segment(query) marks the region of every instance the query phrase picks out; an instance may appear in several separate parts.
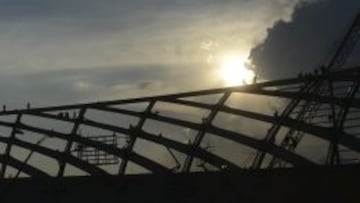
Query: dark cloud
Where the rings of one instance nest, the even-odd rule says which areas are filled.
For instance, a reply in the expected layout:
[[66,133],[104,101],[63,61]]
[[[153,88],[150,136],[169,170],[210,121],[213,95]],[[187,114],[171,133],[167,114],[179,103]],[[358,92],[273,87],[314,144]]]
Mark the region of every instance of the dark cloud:
[[251,54],[252,61],[257,68],[260,75],[267,79],[282,78],[296,75],[300,71],[309,71],[318,65],[325,64],[333,54],[340,41],[360,7],[360,1],[356,0],[347,0],[343,1],[335,0],[324,0],[311,4],[300,4],[295,11],[293,15],[293,20],[289,23],[281,21],[275,24],[274,27],[268,30],[268,36],[264,42],[252,49]]

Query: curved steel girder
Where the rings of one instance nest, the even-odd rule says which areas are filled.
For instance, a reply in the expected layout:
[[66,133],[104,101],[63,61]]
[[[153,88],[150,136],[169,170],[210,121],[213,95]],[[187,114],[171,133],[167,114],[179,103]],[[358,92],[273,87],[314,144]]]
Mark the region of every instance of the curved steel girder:
[[241,143],[252,148],[270,153],[270,154],[296,166],[308,166],[315,165],[315,163],[297,154],[293,153],[278,146],[269,142],[261,140],[257,140],[241,134],[234,132],[226,130],[213,126],[211,126],[207,131],[220,136],[236,142]]
[[27,174],[32,176],[33,177],[50,177],[50,175],[30,165],[16,159],[10,156],[2,155],[0,155],[0,163],[5,163]]
[[[135,132],[137,137],[141,138],[145,140],[149,141],[171,148],[188,155],[192,155],[201,159],[219,168],[225,165],[230,169],[240,169],[240,167],[235,164],[231,163],[231,162],[213,154],[200,148],[192,148],[191,146],[180,143],[162,136],[157,136],[147,132],[143,130],[138,130]],[[131,135],[131,130],[126,129],[117,127],[110,125],[92,121],[86,120],[83,124],[92,126],[113,131],[128,135]]]
[[[297,154],[288,151],[278,146],[263,141],[257,140],[248,136],[235,132],[230,131],[213,126],[209,125],[204,128],[204,126],[199,124],[179,119],[162,116],[155,114],[148,114],[148,118],[166,123],[168,123],[196,130],[202,130],[208,133],[214,134],[234,141],[259,150],[265,151],[296,166],[309,165],[314,165],[314,163],[307,159]],[[138,116],[145,116],[141,113],[128,110],[111,108],[110,107],[97,108],[96,109],[110,112],[119,113]]]
[[303,100],[314,101],[324,103],[331,103],[342,106],[346,103],[350,106],[354,108],[360,108],[360,99],[354,98],[352,98],[350,102],[349,99],[345,98],[336,97],[322,96],[306,93],[287,92],[281,91],[276,91],[256,89],[257,90],[252,90],[244,92],[242,91],[236,91],[234,92],[239,92],[255,94],[271,96],[285,98],[293,99],[295,98],[299,98],[299,94],[301,94],[301,99]]
[[[41,108],[27,110],[0,112],[0,115],[5,115],[29,112],[31,112],[65,110],[73,109],[83,107],[100,107],[110,105],[124,104],[148,101],[151,99],[160,100],[164,99],[197,96],[222,93],[225,91],[240,92],[282,97],[288,98],[292,98],[297,95],[297,93],[277,91],[272,91],[260,90],[264,87],[278,86],[292,84],[301,83],[306,80],[296,79],[288,79],[286,80],[274,81],[251,85],[243,87],[223,88],[201,91],[168,95],[153,97],[133,99],[112,101],[97,103],[84,104]],[[344,99],[340,98],[334,98],[312,95],[302,95],[304,99],[328,103],[333,102],[341,106],[344,102]],[[359,150],[358,140],[354,139],[350,136],[346,136],[340,142],[346,143],[344,145],[350,148],[355,149]],[[232,135],[229,139],[236,139],[240,134],[235,133],[221,129],[214,128],[210,133],[214,133],[215,131],[220,130],[222,136],[227,135]],[[353,70],[339,71],[331,77],[343,79],[339,77],[341,71],[341,77],[347,76],[343,73],[360,70],[358,67]],[[179,123],[178,121],[164,117],[153,116],[152,119],[158,120],[162,120],[166,119],[170,123],[175,124]],[[248,141],[249,142],[255,141],[255,145],[259,145],[255,148],[261,148],[262,144],[268,151],[269,146],[265,146],[269,143],[258,143],[262,141],[254,140]],[[140,157],[132,155],[130,158],[132,157],[138,160],[142,160],[142,163],[148,167],[146,157],[144,161],[140,155]],[[299,125],[293,125],[293,120],[289,119],[283,124],[291,127],[295,127]],[[359,99],[355,99],[351,103],[352,107],[359,107],[360,105]],[[276,122],[276,119],[267,117],[260,116],[264,121],[271,122]],[[40,131],[51,136],[55,136],[53,132],[41,129]],[[308,129],[307,124],[301,124],[302,126],[300,130]],[[325,136],[328,132],[323,131],[319,136],[325,138]],[[357,78],[348,76],[345,80],[352,80]],[[246,136],[241,136],[240,143],[243,143]],[[259,120],[259,115],[253,114],[253,117]],[[319,128],[311,128],[313,132],[319,130]],[[197,125],[197,129],[201,128],[201,125]],[[226,112],[226,106],[222,110]],[[96,147],[99,143],[94,143]],[[150,160],[150,165],[154,164]],[[162,139],[161,143],[166,142]],[[153,167],[157,168],[156,163]],[[11,160],[12,163],[17,161]],[[29,169],[30,172],[35,170]],[[285,156],[290,155],[285,153]],[[28,168],[27,166],[21,166],[23,167]],[[316,133],[311,133],[312,134],[317,135]],[[284,154],[281,151],[280,154]],[[192,124],[188,122],[187,124]],[[276,148],[272,150],[276,150]]]
[[148,102],[152,100],[158,100],[172,98],[179,98],[199,96],[211,95],[223,93],[227,91],[236,92],[240,91],[245,93],[251,91],[258,90],[265,87],[281,86],[286,85],[302,83],[306,80],[303,79],[295,78],[289,78],[291,79],[286,79],[271,81],[264,82],[262,83],[252,84],[245,86],[240,86],[221,88],[212,89],[181,93],[172,94],[156,96],[137,98],[118,100],[114,100],[101,102],[87,103],[69,105],[35,108],[19,110],[12,110],[4,111],[0,112],[0,116],[5,115],[12,115],[20,113],[35,113],[40,112],[59,111],[63,111],[84,108],[91,108],[102,107],[112,105],[116,105],[137,103]]
[[12,145],[16,145],[21,147],[41,154],[52,158],[66,162],[92,175],[109,175],[107,172],[100,168],[87,162],[77,158],[71,155],[52,150],[36,144],[25,142],[15,138],[10,141],[10,139],[8,138],[0,137],[0,142],[2,142],[8,144],[11,142]]
[[[113,105],[129,104],[134,103],[148,102],[151,100],[156,100],[180,98],[218,94],[226,92],[226,91],[235,92],[251,93],[260,94],[259,89],[269,87],[274,87],[287,85],[302,84],[310,79],[298,78],[291,78],[289,79],[285,79],[270,81],[242,86],[230,87],[213,89],[173,94],[156,96],[138,98],[118,100],[99,102],[78,104],[58,106],[47,107],[37,108],[18,110],[13,110],[0,112],[0,116],[5,115],[11,115],[21,113],[48,112],[46,111],[60,111],[76,109],[85,108],[92,108]],[[341,80],[342,77],[347,76],[351,77],[353,75],[359,74],[360,70],[360,67],[352,67],[350,68],[344,69],[332,72],[327,75],[320,77],[321,79],[328,80]],[[277,95],[270,92],[270,96],[283,96],[281,95]],[[284,97],[293,98],[293,95],[284,95]],[[354,81],[358,78],[352,77]]]
[[[225,164],[227,167],[227,169],[232,170],[240,169],[240,167],[233,163],[229,161],[207,151],[200,148],[192,148],[191,146],[169,139],[165,137],[161,137],[141,130],[136,130],[137,137],[174,149],[185,154],[192,155],[201,159],[219,168],[223,167]],[[127,135],[131,136],[133,134],[131,129],[127,129],[120,127],[102,123],[87,119],[83,120],[81,124],[99,128],[101,129],[108,130]],[[31,115],[58,120],[70,122],[73,122],[73,120],[64,118],[49,114],[39,113],[32,113]]]
[[[116,155],[121,158],[125,158],[125,150],[117,148],[113,146],[104,144],[103,143],[84,138],[78,135],[74,135],[70,136],[67,134],[62,133],[50,130],[43,129],[26,125],[20,122],[16,127],[19,129],[34,132],[52,137],[55,137],[66,140],[70,140],[89,146],[102,150],[110,154]],[[170,169],[167,168],[158,163],[148,159],[134,152],[130,152],[128,158],[128,159],[141,166],[155,173],[169,173]],[[3,122],[5,121],[0,121],[0,125],[4,126],[13,127],[14,125],[13,123]]]
[[226,169],[233,170],[240,169],[240,167],[233,163],[216,155],[209,152],[199,147],[194,148],[191,146],[180,143],[164,137],[159,137],[154,136],[151,134],[144,131],[142,131],[139,137],[151,141],[161,144],[167,147],[172,148],[176,150],[184,153],[201,159],[221,169],[224,165],[228,168]]
[[[331,142],[332,139],[330,135],[334,133],[332,129],[313,125],[300,121],[290,118],[282,118],[284,126],[293,128],[297,130],[312,134],[313,135],[328,141]],[[270,123],[276,123],[281,118],[277,118],[263,114],[237,109],[232,108],[227,106],[221,106],[223,107],[218,107],[219,111],[235,115],[242,116],[253,119]],[[360,151],[360,140],[342,131],[338,132],[340,136],[340,140],[338,140],[339,144],[343,145],[351,149],[356,151]],[[210,104],[205,104],[192,101],[180,100],[164,100],[162,101],[177,104],[181,104],[194,107],[206,109],[210,109],[215,106]]]

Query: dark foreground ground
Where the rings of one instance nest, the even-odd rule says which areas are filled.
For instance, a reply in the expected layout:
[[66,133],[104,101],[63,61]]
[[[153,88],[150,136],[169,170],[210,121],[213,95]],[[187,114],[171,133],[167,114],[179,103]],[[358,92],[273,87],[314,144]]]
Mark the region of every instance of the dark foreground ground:
[[97,202],[101,203],[114,202],[154,202],[158,203],[167,202],[184,202],[188,203],[195,202],[219,202],[223,203],[232,202],[353,202],[360,202],[360,165],[353,166],[329,167],[265,170],[212,173],[200,173],[169,175],[137,175],[121,177],[73,177],[47,180],[43,179],[19,179],[15,181],[3,180],[0,184],[1,197],[0,202],[10,202],[14,203],[21,202],[45,202],[49,203],[56,202]]

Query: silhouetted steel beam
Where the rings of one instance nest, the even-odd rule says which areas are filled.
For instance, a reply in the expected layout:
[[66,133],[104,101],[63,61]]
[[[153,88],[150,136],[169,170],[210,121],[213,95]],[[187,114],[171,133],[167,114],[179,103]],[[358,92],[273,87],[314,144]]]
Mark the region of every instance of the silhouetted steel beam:
[[154,136],[151,134],[144,131],[140,134],[140,137],[146,140],[152,141],[156,143],[161,144],[165,146],[186,154],[190,154],[195,157],[199,158],[214,166],[218,167],[220,169],[224,166],[225,166],[230,170],[236,170],[241,168],[235,164],[234,164],[229,161],[211,153],[199,147],[197,147],[192,149],[191,150],[192,146],[186,145],[172,140],[164,137]]
[[[323,103],[333,103],[340,106],[349,105],[353,108],[360,108],[360,99],[356,98],[350,100],[346,98],[339,97],[323,96],[286,91],[276,90],[276,88],[297,85],[301,85],[309,81],[315,80],[328,81],[356,81],[360,76],[360,67],[335,71],[322,75],[303,78],[295,78],[261,83],[238,87],[222,88],[182,93],[140,98],[70,105],[40,108],[0,112],[0,115],[42,114],[44,112],[89,108],[106,111],[110,109],[113,112],[137,117],[145,121],[147,118],[193,129],[202,132],[211,133],[237,142],[256,149],[265,151],[294,165],[302,165],[313,164],[312,162],[294,153],[270,143],[265,143],[242,134],[215,127],[210,124],[200,124],[146,112],[140,112],[111,108],[110,105],[115,105],[146,102],[153,101],[162,101],[190,106],[190,103],[194,106],[216,112],[221,111],[254,119],[271,123],[276,123],[279,118],[259,114],[235,109],[225,106],[221,106],[217,108],[213,105],[192,103],[181,99],[188,97],[221,94],[225,92],[234,93],[246,93],[293,99],[294,98],[300,96],[302,100],[313,101]],[[218,167],[226,161],[198,147],[189,148],[189,146],[173,141],[169,139],[148,134],[140,129],[136,129],[136,136],[167,146],[171,146],[181,152],[199,157],[205,161],[210,160],[214,165]],[[20,124],[21,127],[31,131],[41,133],[46,135],[59,137],[66,140],[70,143],[74,141],[78,142],[82,144],[90,142],[92,144],[85,144],[99,149],[115,155],[127,160],[127,154],[124,150],[95,141],[76,135],[72,139],[69,135],[23,124]],[[329,128],[312,125],[291,118],[285,117],[281,125],[300,131],[305,132],[329,141]],[[135,153],[131,153],[128,159],[154,172],[168,172],[169,169],[153,161]],[[356,151],[359,151],[359,140],[347,134],[340,130],[334,132],[341,137],[338,143]],[[134,133],[133,129],[124,129],[118,128],[116,132],[121,132],[128,135]],[[84,120],[77,122],[86,125],[97,126],[93,124],[102,124],[89,120]],[[76,124],[75,119],[68,119],[69,122]],[[105,124],[101,127],[111,127],[113,126]],[[11,123],[10,127],[14,129],[15,124]],[[1,167],[5,169],[6,163]],[[71,149],[71,144],[66,148]]]
[[[79,112],[78,116],[73,123],[73,127],[71,131],[70,136],[76,135],[82,120],[83,120],[84,115],[86,111],[86,108],[81,108]],[[66,156],[70,154],[72,152],[70,151],[73,144],[73,141],[70,139],[68,139],[66,144],[65,151],[62,153]],[[66,164],[67,163],[62,160],[59,161],[59,166],[58,177],[62,177],[63,176]]]
[[[333,103],[341,106],[342,105],[347,102],[346,98],[322,96],[306,93],[301,93],[301,100],[316,101],[316,102],[325,103],[329,103],[333,102]],[[288,98],[292,99],[298,97],[300,93],[292,92],[275,91],[265,90],[254,90],[254,91],[247,92],[249,93],[263,95],[278,97],[284,98]],[[349,103],[350,106],[354,108],[360,108],[360,99],[354,98]]]
[[[296,129],[296,130],[305,132],[328,141],[330,142],[331,138],[330,134],[334,133],[333,129],[331,128],[322,127],[309,124],[287,117],[289,118],[284,118],[283,122],[283,126]],[[250,118],[266,122],[276,123],[279,118],[276,118],[272,116],[264,115],[259,113],[249,112],[243,110],[233,109],[229,107],[224,107],[224,112],[232,113],[236,115],[241,115]],[[339,132],[334,132],[339,134],[343,138],[338,143],[356,151],[360,151],[360,140],[342,131],[337,131]]]
[[[15,138],[17,131],[17,127],[20,122],[22,115],[23,114],[18,114],[16,118],[15,123],[12,127],[12,129],[9,140],[10,140],[8,144],[6,146],[5,153],[5,157],[9,157],[10,155],[11,150],[12,146],[12,142]],[[7,165],[7,159],[2,163],[0,173],[0,179],[5,177],[4,176],[6,171]]]
[[[289,152],[275,145],[263,145],[266,144],[260,141],[245,135],[235,132],[213,127],[213,126],[206,128],[199,124],[183,120],[172,118],[167,117],[154,114],[151,114],[147,116],[149,118],[167,123],[173,124],[189,128],[196,130],[204,130],[208,133],[216,134],[221,137],[224,137],[237,142],[256,149],[263,149],[277,157],[281,158],[285,160],[294,165],[306,165],[313,164],[312,162],[299,155],[293,153],[289,153]],[[119,112],[119,109],[112,108],[106,107],[108,108],[101,108],[101,110],[112,112]],[[133,114],[138,114],[135,112],[121,109],[121,112],[129,111]],[[293,157],[293,159],[289,159],[289,157]]]
[[354,48],[359,39],[360,33],[360,11],[355,17],[350,27],[347,31],[340,44],[333,56],[327,65],[327,67],[331,69],[335,68],[339,68],[343,65],[344,65],[346,61],[353,51]]
[[10,156],[2,155],[0,155],[0,163],[5,163],[5,162],[12,167],[22,171],[27,174],[33,177],[38,178],[44,178],[49,177],[51,176],[41,170],[38,169],[28,164],[23,163],[23,162],[16,159]]
[[[334,133],[332,128],[321,127],[313,125],[300,121],[287,117],[289,118],[283,118],[283,126],[296,129],[296,130],[305,132],[328,141],[330,142],[331,138],[330,134]],[[219,111],[248,118],[254,119],[255,120],[262,121],[270,123],[277,123],[279,118],[258,113],[232,108],[227,106],[219,107]],[[347,147],[356,151],[360,151],[360,140],[342,131],[337,132],[342,138],[339,143]],[[210,104],[205,104],[192,101],[182,100],[177,99],[175,100],[164,100],[162,101],[178,104],[183,104],[189,106],[206,109],[212,109],[214,105]]]
[[[49,157],[69,163],[78,168],[90,174],[91,175],[109,175],[107,172],[100,168],[87,162],[77,158],[69,154],[65,154],[58,151],[52,150],[43,146],[35,144],[22,141],[18,139],[14,139],[12,142],[13,145],[16,145],[25,149],[36,152],[45,156]],[[1,137],[0,138],[0,142],[8,144],[11,140],[9,138]]]
[[[165,137],[161,137],[142,130],[138,132],[138,137],[142,138],[142,139],[156,143],[176,150],[185,154],[192,154],[191,146],[169,139]],[[230,170],[234,170],[241,168],[235,164],[231,163],[231,162],[200,148],[195,148],[192,155],[205,161],[219,168],[225,165]],[[98,122],[88,119],[82,121],[83,125],[94,127],[119,133],[132,136],[131,129],[127,129],[120,127]],[[40,113],[38,114],[31,114],[31,115],[58,120],[71,122],[74,119],[68,119],[49,114]]]
[[[331,135],[333,139],[329,146],[327,159],[327,163],[332,165],[335,164],[339,164],[340,162],[340,156],[338,146],[339,140],[343,139],[342,135],[337,133],[335,133]],[[335,132],[342,131],[343,131],[343,129],[344,123],[348,114],[349,108],[350,110],[350,105],[346,104],[342,106],[342,107],[338,112],[336,116],[334,110],[333,117],[334,123],[333,128]],[[348,98],[348,103],[355,96],[359,89],[360,83],[360,77],[358,81],[353,83],[350,88],[347,92],[346,98]]]
[[[78,135],[72,136],[58,132],[39,128],[23,124],[18,124],[19,129],[35,132],[52,137],[57,137],[66,140],[72,139],[73,141],[102,150],[110,154],[112,154],[122,158],[125,156],[125,150],[117,148],[113,146],[104,144],[100,142],[95,141],[82,137]],[[159,164],[140,155],[134,152],[131,152],[128,159],[147,169],[155,173],[169,173],[169,169]],[[11,127],[15,124],[11,123],[0,121],[0,125]]]
[[[329,134],[332,133],[330,128],[321,127],[309,124],[289,118],[284,118],[283,126],[290,127],[303,131],[326,140],[331,141]],[[272,123],[276,123],[278,118],[274,118],[274,117],[252,112],[230,108],[230,107],[219,107],[219,110],[224,112],[242,116],[266,122]],[[200,125],[199,124],[177,119],[167,117],[154,114],[152,114],[148,117],[156,120],[174,124],[183,126],[198,130]],[[341,131],[336,133],[340,133],[342,138],[339,143],[356,151],[360,151],[360,140],[353,137]],[[134,116],[139,116],[143,113],[136,112],[129,110],[114,108],[97,108],[98,110],[102,110]],[[181,103],[196,107],[209,109],[213,108],[213,105],[205,104],[203,105],[197,102],[181,100],[180,104]],[[162,100],[164,101],[176,103],[180,100]],[[212,132],[206,131],[210,133]]]
[[[232,163],[224,159],[204,150],[200,148],[195,148],[192,153],[191,146],[180,143],[165,137],[156,136],[156,135],[141,130],[137,132],[137,136],[145,140],[149,141],[168,147],[176,150],[185,154],[191,154],[210,163],[211,164],[220,168],[221,166],[225,165],[229,167],[229,169],[239,169],[239,167]],[[131,135],[131,129],[126,129],[119,127],[101,123],[89,120],[85,120],[83,124],[87,125],[107,130],[109,130],[127,135]]]
[[315,163],[301,156],[294,153],[288,151],[271,143],[262,140],[258,140],[230,131],[226,130],[213,126],[208,131],[212,133],[236,142],[241,143],[252,148],[264,151],[273,155],[274,156],[279,158],[290,163],[295,166],[308,166],[315,165]]
[[127,165],[128,161],[127,157],[130,152],[133,151],[133,148],[135,144],[138,132],[139,130],[140,132],[147,118],[147,114],[151,113],[152,109],[154,106],[156,101],[155,100],[151,100],[147,106],[145,111],[143,112],[143,116],[138,118],[140,119],[139,120],[137,124],[133,130],[131,131],[131,135],[129,138],[130,142],[127,144],[126,148],[126,152],[127,152],[125,157],[122,161],[119,168],[118,175],[122,175],[126,173],[125,172]]
[[[216,94],[224,93],[226,91],[235,92],[252,93],[256,90],[259,90],[268,87],[273,87],[284,86],[288,85],[301,84],[305,82],[314,78],[305,79],[303,78],[292,78],[288,79],[284,79],[280,80],[270,81],[242,86],[229,87],[204,90],[172,94],[155,96],[138,98],[127,99],[106,101],[101,102],[85,103],[76,104],[70,105],[57,106],[37,108],[17,110],[13,110],[0,112],[0,116],[4,115],[8,115],[22,113],[40,112],[55,111],[61,111],[74,109],[87,108],[92,108],[105,106],[125,104],[147,102],[151,100],[159,100],[173,98],[183,98],[188,97],[209,95]],[[353,68],[342,69],[328,74],[319,78],[326,80],[326,79],[339,80],[343,77],[351,77],[355,80],[357,76],[347,76],[347,74],[360,74],[360,67],[351,67]]]
[[269,81],[261,83],[253,84],[245,86],[240,86],[221,88],[212,89],[196,91],[180,93],[163,95],[147,97],[116,100],[88,103],[84,103],[69,105],[55,106],[35,108],[18,110],[11,110],[0,112],[0,116],[4,115],[8,115],[17,114],[22,112],[27,113],[45,112],[54,111],[63,111],[84,108],[93,108],[106,106],[126,104],[148,102],[151,100],[158,100],[172,98],[178,98],[209,95],[215,94],[219,94],[228,91],[232,92],[236,90],[237,91],[247,92],[247,90],[260,89],[266,87],[270,87],[286,85],[291,84],[302,83],[305,79],[293,78],[290,79],[285,79],[273,81]]
[[[217,104],[214,105],[212,109],[210,109],[210,113],[203,121],[202,126],[203,124],[203,129],[205,129],[212,123],[216,116],[220,107],[224,105],[228,98],[230,97],[231,93],[230,91],[226,91],[221,97],[217,103]],[[198,148],[200,146],[201,142],[204,137],[206,133],[206,130],[199,130],[196,136],[195,137],[194,141],[192,144],[192,149]],[[184,164],[183,168],[183,172],[189,172],[190,169],[193,161],[193,157],[191,152],[186,158]]]

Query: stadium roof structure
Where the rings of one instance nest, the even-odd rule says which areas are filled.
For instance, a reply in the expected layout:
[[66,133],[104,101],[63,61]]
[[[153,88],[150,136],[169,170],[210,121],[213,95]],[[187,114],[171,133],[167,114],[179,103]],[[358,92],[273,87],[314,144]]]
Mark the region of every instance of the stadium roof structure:
[[[119,175],[135,173],[172,173],[202,171],[217,171],[256,168],[300,167],[318,165],[339,165],[359,163],[360,137],[360,95],[359,91],[360,67],[350,68],[275,81],[269,81],[242,86],[206,90],[159,96],[50,107],[34,108],[29,105],[25,110],[4,110],[0,113],[1,147],[3,152],[0,157],[1,167],[1,177],[15,176],[48,177],[61,177],[71,175]],[[259,153],[265,154],[261,164],[255,164]],[[268,135],[275,127],[277,130],[273,138],[268,139]],[[289,112],[287,103],[297,101]],[[316,91],[303,91],[311,85]],[[332,159],[334,146],[336,147],[336,159]],[[272,104],[276,110],[270,108]],[[314,85],[319,83],[327,85]]]

